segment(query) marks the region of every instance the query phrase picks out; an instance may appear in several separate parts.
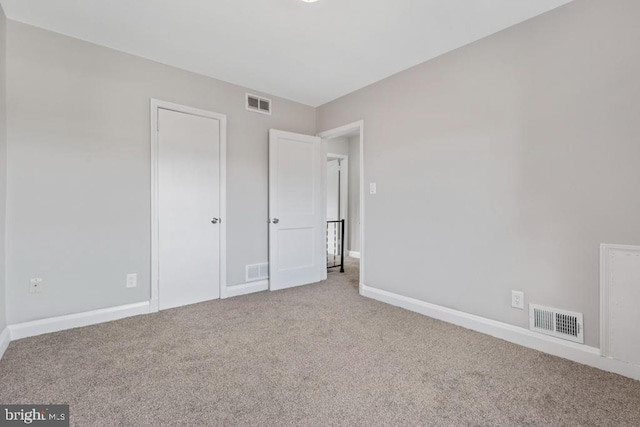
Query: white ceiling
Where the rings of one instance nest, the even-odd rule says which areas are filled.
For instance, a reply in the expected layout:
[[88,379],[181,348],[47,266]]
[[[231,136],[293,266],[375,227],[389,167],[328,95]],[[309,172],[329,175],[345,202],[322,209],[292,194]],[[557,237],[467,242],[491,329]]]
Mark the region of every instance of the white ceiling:
[[212,77],[313,106],[320,105],[403,70],[569,2],[571,0],[320,0],[315,3],[305,3],[299,0],[0,0],[7,16],[12,19]]

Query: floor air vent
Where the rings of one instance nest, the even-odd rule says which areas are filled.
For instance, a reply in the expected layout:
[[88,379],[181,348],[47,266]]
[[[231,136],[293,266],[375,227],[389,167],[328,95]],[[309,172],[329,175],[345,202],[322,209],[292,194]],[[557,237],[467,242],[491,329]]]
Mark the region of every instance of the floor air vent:
[[250,282],[268,279],[269,275],[269,268],[268,263],[262,263],[260,264],[246,265],[246,281]]
[[584,343],[583,328],[583,314],[531,304],[529,305],[530,329],[533,331],[560,338],[580,343]]
[[246,93],[246,108],[247,110],[261,113],[271,115],[271,109],[272,101],[269,99],[255,95],[250,94]]

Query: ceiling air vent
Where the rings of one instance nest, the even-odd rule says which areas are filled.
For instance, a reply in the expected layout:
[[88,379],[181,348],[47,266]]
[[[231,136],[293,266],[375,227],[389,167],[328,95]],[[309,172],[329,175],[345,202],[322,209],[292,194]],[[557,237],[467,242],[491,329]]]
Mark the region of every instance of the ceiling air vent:
[[272,101],[269,99],[255,95],[250,94],[246,93],[246,109],[250,111],[259,112],[259,113],[271,115],[271,109]]
[[584,343],[583,328],[583,314],[530,304],[529,309],[530,330],[556,337],[580,343]]

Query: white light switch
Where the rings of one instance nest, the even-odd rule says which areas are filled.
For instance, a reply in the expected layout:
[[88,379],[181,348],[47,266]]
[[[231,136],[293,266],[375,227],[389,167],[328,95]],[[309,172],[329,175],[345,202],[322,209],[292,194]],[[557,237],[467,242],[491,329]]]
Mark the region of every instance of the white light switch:
[[370,194],[373,195],[377,193],[377,187],[375,182],[371,182],[373,183],[370,183]]
[[137,274],[133,273],[134,274],[127,274],[126,283],[126,287],[129,288],[133,288],[137,286]]

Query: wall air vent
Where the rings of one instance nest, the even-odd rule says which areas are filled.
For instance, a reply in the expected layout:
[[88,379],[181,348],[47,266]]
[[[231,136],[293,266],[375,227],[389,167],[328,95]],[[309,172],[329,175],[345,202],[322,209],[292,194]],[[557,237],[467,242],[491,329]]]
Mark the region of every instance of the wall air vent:
[[583,324],[583,314],[531,304],[529,306],[529,318],[531,330],[555,337],[580,343],[584,343]]
[[260,264],[246,265],[246,282],[250,282],[264,280],[268,279],[269,275],[269,267],[268,263],[262,263]]
[[246,93],[246,109],[250,111],[259,112],[259,113],[271,115],[272,100],[255,95],[250,94]]

